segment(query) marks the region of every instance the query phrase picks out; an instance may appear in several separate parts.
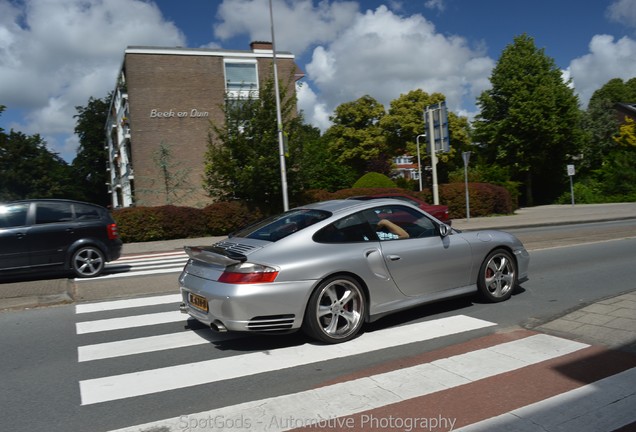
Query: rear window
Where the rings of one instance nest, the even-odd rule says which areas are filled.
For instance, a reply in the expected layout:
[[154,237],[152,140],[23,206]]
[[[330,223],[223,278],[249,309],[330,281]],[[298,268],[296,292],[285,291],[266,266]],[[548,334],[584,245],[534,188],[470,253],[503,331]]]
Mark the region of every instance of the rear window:
[[24,203],[14,204],[0,205],[0,228],[6,228],[17,227],[26,225],[26,220],[28,208],[28,204]]
[[326,211],[306,209],[296,209],[266,219],[256,224],[252,225],[233,234],[232,237],[257,239],[275,242],[331,216],[331,213]]
[[75,216],[77,220],[98,220],[101,218],[99,209],[96,207],[83,204],[79,204],[75,203],[74,206],[75,212]]

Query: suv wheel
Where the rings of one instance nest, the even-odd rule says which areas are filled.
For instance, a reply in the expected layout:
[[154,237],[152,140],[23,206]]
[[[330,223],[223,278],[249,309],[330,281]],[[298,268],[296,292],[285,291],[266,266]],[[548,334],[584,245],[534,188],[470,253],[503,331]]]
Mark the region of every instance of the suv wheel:
[[74,252],[71,261],[71,268],[77,277],[84,278],[98,276],[103,271],[105,264],[105,259],[104,255],[100,249],[94,246],[85,246]]

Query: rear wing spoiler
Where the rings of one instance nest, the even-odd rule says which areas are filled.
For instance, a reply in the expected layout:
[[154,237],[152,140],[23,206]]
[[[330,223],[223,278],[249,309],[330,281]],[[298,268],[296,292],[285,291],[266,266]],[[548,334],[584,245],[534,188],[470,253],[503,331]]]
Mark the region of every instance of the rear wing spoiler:
[[248,259],[245,255],[231,251],[226,250],[222,248],[211,246],[185,246],[184,249],[188,256],[192,259],[226,267],[244,262]]

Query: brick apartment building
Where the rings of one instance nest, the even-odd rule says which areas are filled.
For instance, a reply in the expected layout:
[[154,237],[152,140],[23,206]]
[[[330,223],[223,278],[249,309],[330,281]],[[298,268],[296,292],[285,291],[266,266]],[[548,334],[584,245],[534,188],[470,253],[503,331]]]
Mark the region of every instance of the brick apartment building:
[[[131,46],[126,49],[106,126],[106,137],[108,156],[109,191],[113,208],[134,206],[155,206],[169,204],[193,206],[203,206],[213,200],[203,191],[204,157],[207,147],[210,122],[220,124],[224,121],[222,108],[226,94],[230,97],[258,96],[259,87],[273,74],[272,62],[273,58],[272,44],[268,42],[253,42],[248,51],[178,48],[140,47]],[[303,75],[296,65],[293,53],[276,52],[276,60],[279,80],[284,83],[290,75],[299,80]],[[290,82],[291,94],[295,94],[295,82]]]

